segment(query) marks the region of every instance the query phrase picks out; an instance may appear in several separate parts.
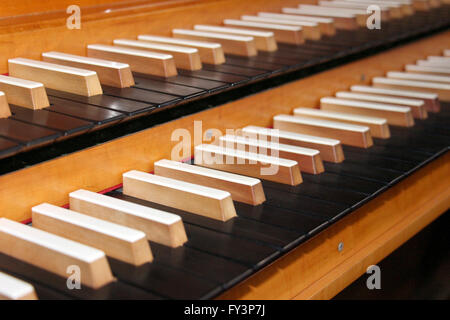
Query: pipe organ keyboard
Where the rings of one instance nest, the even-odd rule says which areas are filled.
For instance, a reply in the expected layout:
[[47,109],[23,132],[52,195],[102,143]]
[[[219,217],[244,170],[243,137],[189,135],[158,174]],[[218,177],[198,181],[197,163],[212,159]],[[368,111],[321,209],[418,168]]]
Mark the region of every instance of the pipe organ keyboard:
[[[194,20],[184,26],[176,25],[167,34],[138,29],[86,45],[81,51],[50,49],[30,58],[26,52],[8,58],[5,74],[0,76],[0,153],[2,168],[0,235],[0,299],[149,299],[270,298],[330,298],[359,276],[358,266],[364,260],[377,262],[390,252],[379,253],[384,244],[391,251],[400,245],[397,235],[417,230],[449,207],[449,175],[450,67],[450,35],[448,31],[327,71],[327,67],[448,27],[450,7],[447,1],[411,0],[372,1],[358,0],[331,0],[309,5],[290,0],[276,8],[257,6],[269,1],[257,1],[221,19]],[[219,127],[219,133],[201,134],[192,147],[181,146],[181,154],[173,155],[173,133],[178,128],[198,135],[193,125],[196,119],[203,121],[203,129]],[[373,31],[366,28],[368,4],[380,2],[382,29]],[[341,270],[342,284],[337,284],[331,270],[345,261],[350,266]],[[81,287],[74,289],[69,286],[72,272],[80,273]],[[367,244],[372,237],[382,236],[388,237],[376,248]],[[414,206],[414,202],[434,205],[422,212]],[[333,247],[339,242],[349,242],[342,253]],[[377,230],[363,227],[384,219]],[[199,5],[217,11],[216,3]],[[300,265],[301,275],[292,269]]]

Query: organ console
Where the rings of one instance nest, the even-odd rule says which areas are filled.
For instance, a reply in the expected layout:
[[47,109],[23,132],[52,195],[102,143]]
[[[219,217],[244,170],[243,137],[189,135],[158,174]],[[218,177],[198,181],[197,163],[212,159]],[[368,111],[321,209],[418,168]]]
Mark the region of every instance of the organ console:
[[[448,209],[450,205],[449,123],[450,119],[450,3],[446,0],[337,0],[323,1],[289,0],[278,1],[196,0],[166,1],[79,0],[81,29],[68,28],[66,8],[74,1],[58,0],[46,7],[38,2],[26,5],[4,0],[0,21],[0,60],[0,193],[0,299],[330,299],[364,273],[367,267],[380,261]],[[373,12],[366,9],[371,4],[380,8],[381,29],[369,29],[366,25]],[[82,288],[68,287],[68,278],[79,271]]]

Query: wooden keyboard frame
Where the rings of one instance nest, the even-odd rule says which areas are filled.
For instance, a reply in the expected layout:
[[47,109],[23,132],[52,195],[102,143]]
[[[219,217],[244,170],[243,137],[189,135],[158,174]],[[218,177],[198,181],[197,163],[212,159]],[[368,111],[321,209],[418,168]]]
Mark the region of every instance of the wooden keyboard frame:
[[[177,142],[168,143],[174,129],[185,128],[193,135],[193,120],[203,120],[203,128],[232,129],[249,125],[270,126],[273,115],[281,113],[291,113],[295,107],[316,107],[321,97],[330,95],[356,84],[367,84],[372,77],[383,75],[386,71],[401,70],[404,65],[431,55],[440,55],[450,41],[450,30],[436,35],[296,81],[235,101],[126,136],[77,152],[0,176],[0,215],[19,221],[27,221],[31,215],[31,207],[45,201],[60,206],[68,203],[68,193],[81,188],[97,192],[121,183],[122,173],[131,170],[153,171],[153,162],[170,156],[172,148]],[[449,208],[450,204],[450,181],[444,178],[450,176],[450,155],[448,152],[365,205],[224,294],[219,298],[234,299],[278,299],[331,298],[365,272],[367,266],[378,262]],[[0,39],[12,45],[0,48],[2,56],[11,57],[14,50],[33,52],[25,57],[36,58],[42,52],[56,49],[81,54],[85,44],[101,39],[109,39],[105,33],[91,33],[95,39],[87,38],[73,46],[64,27],[52,28],[48,38],[58,35],[55,39],[69,38],[59,44],[58,48],[31,41],[32,31],[27,29],[18,39],[11,39],[12,35],[0,29]],[[172,8],[158,14],[161,19],[178,16],[164,23],[173,23],[173,27],[188,26],[190,22],[197,21],[206,5],[214,8],[211,20],[203,15],[201,21],[205,23],[214,23],[224,16],[233,17],[244,11],[248,13],[257,12],[256,8],[275,9],[268,1],[252,1],[236,10],[234,1],[213,1],[209,5],[199,1],[187,1],[193,4],[183,9],[189,21],[179,20],[179,16],[168,14],[181,8]],[[163,34],[168,31],[151,19],[153,12],[135,13],[133,30],[151,30]],[[126,18],[120,15],[99,21],[94,19],[86,22],[92,28],[102,26],[99,30],[114,29],[113,25]],[[125,29],[117,37],[131,36],[131,24]],[[5,72],[5,61],[0,61],[0,70]],[[340,252],[336,248],[341,241],[345,248]],[[36,33],[44,33],[49,31],[43,28]]]

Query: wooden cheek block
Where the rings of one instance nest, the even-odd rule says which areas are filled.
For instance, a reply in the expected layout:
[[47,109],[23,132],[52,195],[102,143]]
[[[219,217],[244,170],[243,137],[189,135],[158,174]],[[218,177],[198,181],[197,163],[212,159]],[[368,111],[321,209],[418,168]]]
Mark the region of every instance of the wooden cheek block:
[[168,206],[222,221],[226,221],[236,216],[236,212],[234,206],[230,193],[220,190],[169,178],[154,175],[138,171],[130,171],[123,174],[123,193],[127,195]]
[[221,171],[188,164],[164,159],[154,163],[155,174],[161,176],[184,181],[186,182],[199,184],[205,186],[215,188],[229,192],[233,200],[253,205],[259,205],[265,201],[265,197],[262,185],[259,179],[243,176]]
[[0,218],[0,252],[58,275],[62,277],[67,277],[67,267],[74,265],[79,266],[82,276],[82,284],[94,289],[96,289],[114,281],[109,265],[104,252],[93,248],[52,234],[5,218]]

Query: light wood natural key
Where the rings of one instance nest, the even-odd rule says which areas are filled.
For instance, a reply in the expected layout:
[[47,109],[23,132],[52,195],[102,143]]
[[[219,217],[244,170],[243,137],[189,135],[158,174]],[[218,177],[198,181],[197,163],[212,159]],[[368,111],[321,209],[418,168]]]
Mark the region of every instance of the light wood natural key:
[[405,66],[405,71],[411,73],[428,74],[433,75],[437,75],[450,77],[450,68],[446,68],[427,66],[423,66],[409,64]]
[[263,140],[259,139],[254,139],[243,134],[242,136],[232,135],[226,135],[219,137],[220,145],[223,147],[229,147],[250,152],[264,154],[272,154],[275,152],[282,158],[297,161],[300,171],[314,174],[318,174],[324,172],[324,167],[320,156],[320,152],[317,150],[280,143],[276,141]]
[[67,66],[91,70],[96,72],[101,83],[113,87],[124,88],[132,86],[135,84],[131,69],[128,64],[106,60],[74,55],[58,52],[44,52],[42,55],[44,61]]
[[179,216],[171,213],[126,201],[89,191],[80,189],[69,194],[71,209],[90,216],[115,223],[144,232],[148,240],[174,248],[181,246],[187,241],[187,237],[183,223]]
[[62,237],[4,218],[0,218],[0,252],[22,261],[53,273],[65,278],[67,277],[67,267],[74,265],[79,266],[81,273],[81,284],[96,289],[114,281],[109,265],[104,252],[99,250]]
[[359,125],[368,126],[370,130],[372,136],[378,138],[386,139],[390,137],[390,131],[388,125],[387,120],[383,118],[365,116],[348,113],[337,112],[321,110],[310,108],[295,108],[294,111],[294,115],[313,118],[318,119],[322,119],[342,122]]
[[327,14],[330,13],[336,13],[351,14],[355,15],[357,24],[357,25],[366,27],[366,21],[369,14],[367,10],[347,8],[332,8],[322,7],[317,5],[303,4],[299,4],[298,7],[300,10],[304,10],[310,12],[318,12]]
[[254,38],[255,44],[257,50],[272,52],[277,50],[277,44],[273,32],[261,31],[238,28],[227,27],[206,25],[195,25],[193,29],[200,31],[212,32],[237,35],[250,36]]
[[387,72],[386,75],[388,78],[397,79],[411,80],[418,81],[433,82],[446,84],[450,84],[450,77],[448,76],[431,75],[414,73],[402,72]]
[[383,118],[387,119],[388,124],[409,127],[414,126],[414,120],[412,115],[411,108],[387,104],[362,101],[330,97],[325,97],[320,99],[320,106],[323,110],[356,114],[366,116]]
[[368,148],[372,146],[373,142],[369,127],[333,121],[318,119],[307,118],[299,116],[283,115],[278,115],[273,118],[274,122],[274,128],[277,129],[298,133],[312,135],[329,138],[339,139],[341,143],[357,147]]
[[243,135],[256,139],[265,140],[272,140],[279,141],[279,143],[296,146],[317,150],[320,152],[320,156],[323,161],[338,163],[342,162],[344,159],[344,155],[342,146],[339,140],[315,136],[296,133],[282,130],[253,126],[248,126],[241,129]]
[[394,89],[373,87],[369,86],[355,85],[350,88],[351,92],[362,93],[366,95],[379,96],[385,96],[401,98],[415,99],[423,101],[425,104],[425,109],[429,112],[439,112],[440,108],[440,104],[438,99],[438,95],[434,93],[420,92],[415,91]]
[[234,206],[230,193],[225,191],[182,181],[133,170],[123,174],[123,193],[130,196],[153,202],[204,216],[221,221],[226,221],[236,216],[236,212]]
[[265,23],[248,21],[239,20],[231,19],[226,19],[222,22],[227,26],[245,28],[254,30],[267,31],[273,32],[275,36],[276,41],[282,43],[286,43],[295,45],[299,45],[304,43],[303,30],[301,26],[286,25]]
[[[323,7],[336,8],[360,9],[362,9],[366,10],[367,9],[369,5],[364,3],[351,2],[343,1],[319,1],[318,4]],[[400,11],[397,7],[398,10],[391,10],[388,8],[384,6],[379,5],[380,9],[380,16],[382,21],[389,21],[391,17],[392,18],[400,17],[401,13]]]
[[372,81],[373,86],[381,88],[398,89],[424,92],[437,93],[440,101],[450,102],[450,84],[430,82],[409,80],[396,79],[380,77],[374,77]]
[[172,32],[174,37],[178,38],[216,42],[220,43],[225,53],[237,55],[242,56],[257,56],[257,51],[254,39],[253,37],[246,36],[230,35],[226,34],[192,30],[180,29],[173,29]]
[[446,70],[450,69],[450,67],[447,63],[437,60],[417,60],[416,63],[419,66],[433,67],[444,68],[444,70]]
[[97,44],[87,45],[88,56],[90,57],[115,61],[129,64],[132,71],[147,74],[164,77],[176,76],[177,72],[174,59],[172,55],[158,53],[156,52],[151,52],[144,50],[139,50],[114,46]]
[[383,95],[375,95],[353,92],[345,92],[341,91],[336,93],[336,97],[345,99],[350,100],[365,101],[372,102],[403,106],[411,108],[411,111],[414,118],[421,119],[426,119],[428,116],[427,111],[425,107],[425,103],[423,100],[402,98],[395,97]]
[[222,46],[218,43],[177,38],[159,36],[149,35],[139,35],[137,40],[146,41],[152,43],[158,43],[174,45],[186,47],[191,48],[196,48],[199,52],[201,60],[204,63],[217,65],[225,63],[225,58]]
[[40,109],[45,108],[50,106],[49,102],[45,88],[43,84],[38,82],[17,78],[9,76],[0,75],[0,91],[3,91],[5,94],[9,103],[19,106],[31,109]]
[[259,17],[271,19],[276,19],[282,21],[288,22],[292,21],[317,23],[319,27],[321,34],[330,36],[335,35],[336,31],[334,24],[334,20],[332,18],[316,17],[311,16],[293,15],[285,14],[281,13],[259,12],[258,15]]
[[8,59],[9,75],[13,77],[40,82],[47,88],[68,92],[84,96],[93,96],[102,94],[102,89],[96,72],[84,69],[75,68],[46,62],[21,58]]
[[[367,6],[372,5],[381,5],[391,9],[393,12],[394,18],[401,18],[404,16],[410,16],[414,14],[415,10],[412,2],[415,0],[396,0],[382,1],[376,0],[375,2],[372,0],[345,0],[345,2],[359,3],[364,4]],[[341,0],[338,1],[342,2]]]
[[285,20],[274,18],[269,18],[257,16],[243,15],[240,20],[255,22],[270,24],[281,25],[287,25],[301,27],[303,32],[302,31],[304,39],[319,40],[321,37],[321,31],[318,23],[314,22],[302,21],[289,20]]
[[0,119],[3,118],[7,118],[12,115],[11,114],[11,113],[8,102],[7,101],[6,94],[5,96],[4,92],[0,91]]
[[194,183],[209,187],[215,188],[229,192],[233,200],[254,205],[259,205],[265,201],[265,197],[262,185],[260,180],[253,178],[221,171],[188,164],[176,161],[163,159],[154,163],[154,170],[156,175],[162,176],[191,183]]
[[182,69],[194,71],[195,70],[200,70],[202,67],[202,65],[199,53],[197,49],[180,46],[164,44],[147,42],[148,41],[133,40],[121,39],[117,39],[112,42],[118,46],[141,50],[145,50],[153,52],[157,52],[172,55],[175,61],[176,67]]
[[33,286],[26,282],[4,273],[0,271],[0,300],[36,300],[37,296]]
[[143,232],[120,225],[79,213],[75,211],[52,205],[47,203],[44,203],[32,208],[32,215],[33,227],[46,231],[51,233],[98,249],[104,251],[106,255],[121,261],[137,266],[151,262],[153,258],[146,236]]
[[302,181],[301,174],[297,162],[290,160],[277,157],[239,150],[232,148],[225,148],[220,146],[204,144],[195,147],[195,155],[194,160],[196,165],[200,165],[206,167],[249,176],[285,184],[294,185],[299,185]]

